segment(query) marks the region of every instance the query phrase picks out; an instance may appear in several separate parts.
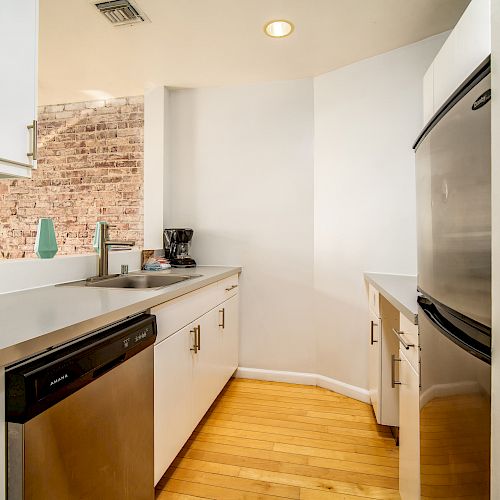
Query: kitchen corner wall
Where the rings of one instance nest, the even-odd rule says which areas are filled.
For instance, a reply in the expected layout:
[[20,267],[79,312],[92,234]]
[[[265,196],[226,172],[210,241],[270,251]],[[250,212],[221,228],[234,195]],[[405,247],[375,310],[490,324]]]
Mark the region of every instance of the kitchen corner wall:
[[414,163],[411,145],[422,125],[422,77],[443,42],[446,35],[440,35],[314,78],[238,87],[170,90],[168,126],[170,132],[169,185],[164,196],[170,207],[169,225],[195,228],[192,251],[199,264],[241,264],[241,367],[296,372],[280,376],[292,380],[316,380],[302,373],[316,373],[337,381],[351,394],[367,397],[367,301],[362,272],[371,271],[415,274],[416,268],[416,237]]
[[318,339],[318,369],[321,374],[358,387],[367,387],[368,331],[368,309],[363,271],[399,274],[416,274],[416,211],[414,157],[412,146],[422,126],[423,75],[447,37],[444,33],[411,45],[383,54],[317,77],[314,82],[315,100],[315,235],[314,250],[315,322]]
[[32,257],[38,220],[41,216],[54,218],[60,254],[79,254],[93,252],[91,242],[96,221],[105,220],[117,227],[113,234],[120,238],[135,240],[138,246],[142,246],[143,234],[143,137],[144,121],[143,96],[54,105],[39,107],[39,153],[38,168],[34,171],[32,180],[0,180],[0,258]]

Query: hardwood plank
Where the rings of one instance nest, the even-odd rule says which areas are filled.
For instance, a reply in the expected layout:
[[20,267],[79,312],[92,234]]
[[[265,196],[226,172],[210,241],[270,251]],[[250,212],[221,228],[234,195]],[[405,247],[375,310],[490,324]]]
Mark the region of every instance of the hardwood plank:
[[342,494],[338,494],[324,491],[301,488],[300,491],[300,500],[365,500],[371,497],[365,497]]
[[163,489],[175,470],[179,468],[189,468],[203,472],[207,472],[224,475],[233,476],[238,476],[241,468],[230,463],[220,463],[208,461],[196,461],[196,468],[189,464],[194,461],[179,455],[158,483],[156,487],[159,490]]
[[[206,498],[219,500],[262,499],[275,499],[318,500],[329,499],[360,500],[369,498],[386,499],[398,499],[398,450],[388,429],[377,424],[370,406],[318,387],[238,379],[232,379],[221,393],[157,486],[156,495],[159,500],[192,500],[196,498]],[[441,461],[429,456],[430,473],[441,472]],[[439,439],[447,438],[437,428],[436,433]],[[440,478],[436,475],[432,482],[440,483]]]
[[289,389],[285,387],[267,386],[254,386],[246,384],[230,384],[224,390],[228,392],[240,392],[257,394],[263,396],[268,395],[293,398],[297,398],[314,401],[342,403],[346,403],[353,407],[367,406],[367,404],[359,401],[351,402],[351,398],[317,387],[306,385],[304,389],[298,390]]
[[234,397],[229,394],[222,396],[215,405],[223,404],[222,405],[242,408],[257,409],[262,409],[263,411],[281,409],[286,409],[287,411],[298,412],[297,414],[304,414],[309,411],[330,414],[356,415],[365,416],[373,422],[373,412],[371,407],[354,408],[347,405],[343,406],[335,405],[325,407],[322,405],[311,405],[306,402],[300,403],[272,401],[263,401],[259,399],[253,399],[249,402],[238,397]]
[[285,484],[275,483],[268,481],[263,481],[256,478],[236,477],[191,470],[187,469],[178,468],[173,471],[171,478],[175,480],[186,481],[207,485],[254,493],[269,495],[276,497],[282,497],[292,499],[299,499],[300,495],[299,488]]
[[268,441],[274,443],[280,443],[293,445],[308,446],[316,448],[322,448],[334,450],[386,457],[398,458],[398,450],[393,448],[372,446],[361,444],[346,443],[342,441],[327,439],[332,435],[328,434],[323,436],[314,438],[308,437],[293,436],[281,434],[228,428],[213,426],[206,424],[199,430],[197,435],[230,436],[235,438],[250,439],[254,439],[260,441]]
[[308,456],[308,465],[330,468],[335,468],[342,467],[342,469],[354,472],[361,472],[366,474],[379,475],[398,479],[399,467],[387,467],[378,465],[362,463],[363,462],[347,462],[342,460],[323,457]]
[[[278,443],[274,443],[274,451],[304,455],[309,457],[334,459],[342,461],[351,462],[355,464],[371,464],[386,467],[388,471],[387,474],[393,474],[393,469],[398,469],[399,465],[398,459],[385,457],[380,457],[372,455],[366,455],[359,453],[343,452],[332,450],[307,446],[302,446]],[[398,476],[390,476],[394,478]]]
[[200,467],[205,470],[204,466],[199,464],[208,463],[229,464],[241,467],[267,470],[277,472],[282,472],[301,475],[356,483],[383,487],[391,489],[398,489],[398,479],[382,476],[366,474],[362,473],[308,465],[294,464],[272,460],[252,457],[243,457],[219,453],[196,450],[188,450],[183,455],[187,460],[183,466],[187,468],[192,468],[196,469]]
[[263,481],[271,481],[274,483],[278,483],[306,488],[315,489],[341,494],[362,495],[378,499],[386,500],[396,498],[399,500],[399,493],[395,490],[371,486],[360,485],[355,483],[321,479],[294,474],[278,473],[270,471],[242,468],[240,472],[240,476],[245,478],[256,479]]
[[214,413],[207,416],[203,423],[221,420],[254,424],[270,425],[276,427],[285,427],[291,429],[305,430],[332,433],[337,433],[341,432],[346,435],[373,438],[385,438],[392,441],[392,436],[389,430],[369,430],[346,427],[340,427],[332,425],[327,425],[310,422],[298,422],[291,419],[285,420],[281,420],[278,418],[272,418],[241,415],[233,415],[221,413]]
[[214,486],[195,482],[183,481],[175,479],[171,479],[165,487],[164,491],[191,495],[191,496],[216,500],[282,500],[283,497],[279,497],[268,495],[259,494],[227,488]]
[[335,406],[359,408],[366,408],[366,403],[364,403],[346,398],[336,398],[326,397],[322,395],[283,394],[278,390],[274,391],[268,391],[256,390],[245,388],[235,388],[231,387],[223,394],[229,394],[234,396],[238,396],[243,399],[257,399],[270,401],[295,402],[299,402],[303,400],[309,404],[322,407]]
[[233,455],[239,456],[259,458],[264,458],[284,462],[307,465],[308,456],[266,450],[262,450],[222,444],[201,442],[196,440],[190,440],[188,443],[187,449],[192,449],[204,451],[209,451]]
[[206,499],[207,497],[194,496],[190,495],[161,490],[157,491],[156,496],[155,495],[156,500],[200,500],[200,498]]
[[247,390],[253,390],[266,393],[292,394],[307,397],[325,400],[345,401],[352,405],[364,405],[370,407],[367,403],[360,402],[343,395],[331,391],[327,389],[309,385],[282,383],[278,385],[272,383],[268,383],[264,381],[256,381],[249,379],[234,379],[227,384],[225,389],[234,388],[239,388]]
[[360,420],[360,417],[347,416],[334,418],[326,418],[317,416],[301,415],[295,415],[289,412],[278,412],[275,410],[262,411],[254,409],[244,409],[228,408],[223,405],[218,405],[209,413],[212,415],[224,414],[233,415],[240,415],[253,416],[261,418],[266,418],[284,420],[292,422],[299,422],[316,424],[320,424],[338,427],[355,429],[376,430],[381,430],[385,433],[390,433],[390,431],[382,426],[373,421],[373,418],[365,417],[365,420]]
[[241,394],[233,394],[230,392],[223,395],[223,400],[229,402],[238,401],[257,406],[265,406],[280,407],[318,411],[346,412],[369,415],[373,415],[372,409],[364,406],[358,407],[354,407],[345,402],[327,402],[303,401],[299,398],[295,398],[268,396],[264,397],[257,395],[250,394],[245,394],[243,398]]
[[291,428],[286,428],[274,425],[267,425],[214,419],[210,421],[206,420],[198,427],[201,429],[206,425],[217,428],[243,430],[274,433],[278,433],[289,436],[319,439],[343,443],[365,445],[388,449],[392,451],[397,450],[394,443],[394,439],[382,437],[366,438],[368,437],[351,436],[338,432],[329,432],[313,431]]
[[238,437],[224,436],[219,434],[213,435],[209,433],[203,432],[197,432],[194,438],[198,441],[239,446],[243,446],[248,448],[252,448],[264,450],[273,450],[274,443],[269,441],[250,439]]
[[368,406],[367,404],[356,400],[353,401],[348,397],[320,388],[312,386],[305,386],[305,390],[299,391],[289,390],[285,387],[279,386],[272,384],[268,386],[264,385],[260,386],[254,386],[250,384],[240,383],[228,383],[224,389],[223,394],[230,392],[242,392],[250,394],[255,394],[263,398],[270,395],[277,395],[281,397],[301,398],[304,397],[310,400],[318,400],[324,402],[345,402],[354,407]]

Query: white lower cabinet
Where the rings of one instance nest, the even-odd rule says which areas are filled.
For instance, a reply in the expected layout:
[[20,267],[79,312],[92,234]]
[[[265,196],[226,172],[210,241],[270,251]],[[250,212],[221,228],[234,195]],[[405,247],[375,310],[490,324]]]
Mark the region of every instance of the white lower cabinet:
[[[195,325],[189,325],[166,339],[154,347],[154,375],[155,379],[154,412],[155,419],[154,426],[154,468],[155,484],[160,480],[163,474],[189,437],[195,424],[193,416],[192,404],[193,384],[193,362],[190,348],[192,344],[191,331]],[[161,328],[161,318],[158,322]]]
[[370,399],[377,422],[380,422],[381,416],[381,378],[382,374],[381,355],[381,348],[382,344],[381,337],[381,320],[374,312],[370,310],[369,327],[369,355],[368,359],[369,367],[369,391]]
[[238,366],[239,342],[239,295],[236,295],[225,302],[218,308],[219,318],[218,328],[222,339],[221,360],[221,376],[224,382],[234,373]]
[[[237,294],[200,316],[187,326],[164,338],[164,331],[171,323],[171,309],[168,304],[159,306],[150,311],[157,317],[158,336],[161,340],[155,347],[155,484],[158,482],[238,366],[239,333],[238,318],[239,298]],[[189,293],[184,300],[189,301]]]
[[215,308],[200,318],[196,324],[198,341],[198,352],[193,355],[193,393],[192,391],[194,427],[202,418],[217,396],[227,380],[223,381],[220,375],[222,370],[223,362],[221,358],[222,342],[220,334],[218,330],[218,308]]
[[397,355],[399,347],[398,342],[393,330],[399,326],[399,312],[381,295],[377,301],[378,307],[378,314],[372,309],[373,300],[370,300],[369,335],[369,391],[370,399],[377,422],[383,426],[399,426],[399,393],[397,387],[392,384],[391,373],[392,357]]
[[400,423],[399,434],[399,485],[400,495],[402,500],[416,500],[420,499],[420,449],[419,426],[419,376],[408,359],[407,359],[403,350],[400,350],[399,355],[400,360],[399,375],[399,419]]

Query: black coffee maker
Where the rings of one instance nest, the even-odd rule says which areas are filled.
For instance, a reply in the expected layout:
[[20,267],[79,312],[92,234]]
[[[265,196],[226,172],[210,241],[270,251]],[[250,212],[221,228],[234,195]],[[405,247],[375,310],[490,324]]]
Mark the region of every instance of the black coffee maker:
[[172,228],[164,230],[163,238],[164,242],[165,256],[169,261],[172,267],[177,268],[183,268],[196,267],[196,261],[190,257],[189,252],[194,231],[192,229],[184,228]]

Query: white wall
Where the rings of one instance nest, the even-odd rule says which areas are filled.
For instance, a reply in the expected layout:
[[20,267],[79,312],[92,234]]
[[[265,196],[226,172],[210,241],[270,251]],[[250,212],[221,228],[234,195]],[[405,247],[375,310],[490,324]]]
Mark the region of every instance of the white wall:
[[500,89],[500,3],[493,1],[492,6],[492,100],[492,147],[492,334],[493,338],[492,353],[492,459],[491,467],[492,480],[491,499],[500,499],[500,341],[499,337],[500,333],[500,139]]
[[170,92],[170,187],[167,191],[171,214],[169,226],[192,226],[195,230],[192,252],[200,264],[232,264],[243,265],[241,315],[241,367],[317,373],[363,389],[367,387],[367,348],[366,343],[367,303],[363,278],[364,271],[416,274],[415,194],[413,142],[422,126],[422,77],[445,39],[443,34],[310,80],[278,82],[253,86],[176,90]]
[[315,144],[314,237],[314,274],[316,329],[318,337],[318,370],[321,374],[360,387],[367,387],[367,302],[363,276],[364,271],[410,274],[416,274],[416,239],[414,155],[411,147],[422,126],[422,77],[447,35],[439,35],[425,40],[317,77],[314,82]]
[[313,82],[309,79],[249,86],[171,91],[171,170],[172,188],[169,192],[171,212],[170,226],[195,228],[192,253],[199,264],[242,265],[241,288],[241,365],[247,367],[310,372],[314,369],[315,339],[312,321],[313,242]]
[[162,86],[146,92],[144,98],[144,227],[144,249],[151,249],[162,248],[163,244],[162,236],[164,225],[164,214],[168,213],[169,201],[163,194],[167,187],[169,172],[169,150],[168,127],[169,105],[169,91],[166,87]]

